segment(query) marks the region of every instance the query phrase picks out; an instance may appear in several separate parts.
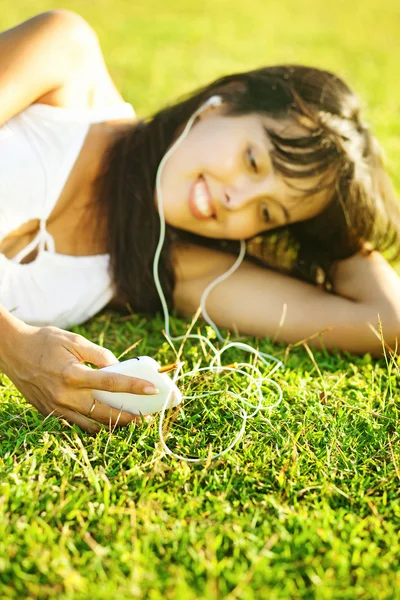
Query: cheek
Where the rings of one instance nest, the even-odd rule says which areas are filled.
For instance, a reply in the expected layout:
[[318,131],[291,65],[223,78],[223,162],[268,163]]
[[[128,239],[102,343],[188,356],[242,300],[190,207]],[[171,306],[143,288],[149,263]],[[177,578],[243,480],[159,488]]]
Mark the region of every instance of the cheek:
[[251,238],[259,234],[263,229],[262,224],[254,216],[254,214],[245,213],[231,214],[228,218],[224,227],[226,234],[226,238],[238,240]]
[[224,131],[209,129],[191,141],[185,150],[186,161],[189,157],[192,163],[197,166],[199,170],[208,172],[221,182],[230,183],[232,178],[238,169],[238,156],[235,150],[237,145],[234,139]]
[[234,152],[232,147],[230,148],[225,144],[220,146],[216,146],[212,148],[209,148],[209,152],[207,156],[207,163],[211,172],[223,183],[224,183],[230,186],[240,172],[240,166],[238,163],[238,158],[237,153]]

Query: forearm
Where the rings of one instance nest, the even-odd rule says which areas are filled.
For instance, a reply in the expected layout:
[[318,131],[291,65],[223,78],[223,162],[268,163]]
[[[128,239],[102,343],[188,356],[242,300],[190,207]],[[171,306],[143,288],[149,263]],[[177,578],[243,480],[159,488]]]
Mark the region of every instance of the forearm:
[[23,322],[15,317],[4,307],[0,304],[0,371],[7,373],[7,365],[10,359],[10,354],[12,349],[15,345],[18,334],[25,325]]
[[361,305],[374,307],[376,311],[387,319],[400,320],[400,280],[399,276],[380,253],[374,251],[368,255],[357,254],[348,259],[336,262],[331,271],[334,292],[338,295],[351,300]]
[[[331,273],[335,293],[328,293],[319,288],[296,279],[244,261],[237,271],[213,288],[208,297],[206,307],[211,319],[220,327],[225,327],[241,333],[261,337],[265,336],[291,344],[295,344],[306,339],[315,346],[323,346],[329,349],[335,348],[361,354],[368,352],[378,357],[382,355],[382,344],[370,328],[379,329],[378,314],[382,322],[385,341],[392,347],[396,347],[396,339],[400,333],[400,312],[397,307],[400,299],[400,279],[380,254],[374,253],[369,257],[358,255],[336,263]],[[198,307],[205,288],[232,265],[233,259],[224,254],[201,249],[204,258],[208,258],[209,271],[199,276],[178,278],[174,293],[175,306],[184,315],[192,316]]]

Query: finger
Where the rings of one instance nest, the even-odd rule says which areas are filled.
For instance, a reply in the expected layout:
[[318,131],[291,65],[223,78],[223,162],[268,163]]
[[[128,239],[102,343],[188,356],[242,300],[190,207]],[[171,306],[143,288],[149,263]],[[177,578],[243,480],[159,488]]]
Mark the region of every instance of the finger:
[[112,372],[92,369],[82,364],[74,364],[69,367],[65,375],[67,380],[66,383],[77,387],[91,389],[113,392],[123,392],[136,394],[153,395],[159,392],[150,381]]
[[77,410],[83,411],[87,417],[105,425],[112,427],[124,427],[133,421],[141,421],[141,416],[132,414],[117,408],[114,408],[97,400],[95,401],[92,396],[89,407],[86,411],[87,404],[85,398],[85,409],[82,408]]
[[80,357],[84,362],[89,362],[101,368],[104,367],[109,366],[113,364],[118,363],[118,360],[112,352],[106,348],[100,346],[91,342],[82,336],[79,336],[79,341],[77,345],[77,349]]
[[63,408],[64,409],[56,409],[52,414],[56,415],[57,417],[66,419],[68,422],[73,423],[77,425],[84,431],[88,433],[94,434],[98,433],[101,429],[99,425],[93,422],[81,414],[71,410]]
[[93,419],[107,425],[110,423],[114,426],[119,425],[124,426],[133,420],[139,419],[140,417],[129,412],[116,409],[97,400],[95,401],[90,391],[81,391],[69,395],[66,403],[65,401],[66,410],[70,410],[80,414],[88,419]]

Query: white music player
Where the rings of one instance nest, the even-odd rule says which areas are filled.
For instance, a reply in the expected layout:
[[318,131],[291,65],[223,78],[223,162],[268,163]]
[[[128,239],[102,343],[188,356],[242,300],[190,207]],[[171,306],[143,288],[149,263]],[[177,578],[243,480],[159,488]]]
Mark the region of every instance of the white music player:
[[92,390],[93,398],[116,409],[121,409],[132,414],[137,415],[141,414],[146,415],[152,414],[161,410],[169,394],[168,408],[174,407],[180,404],[182,400],[182,394],[178,388],[167,373],[160,373],[159,370],[163,368],[157,361],[150,357],[146,356],[142,356],[103,368],[102,370],[140,378],[151,382],[160,392],[154,395],[147,395],[119,392],[109,392],[98,390]]

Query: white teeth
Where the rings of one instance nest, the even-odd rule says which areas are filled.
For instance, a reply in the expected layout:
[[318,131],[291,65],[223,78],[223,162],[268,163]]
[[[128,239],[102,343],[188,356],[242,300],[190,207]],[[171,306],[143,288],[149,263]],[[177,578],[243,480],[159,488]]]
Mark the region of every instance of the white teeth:
[[197,208],[202,215],[209,217],[213,214],[213,210],[211,206],[210,207],[209,197],[206,186],[202,180],[196,183],[194,190],[194,200]]

